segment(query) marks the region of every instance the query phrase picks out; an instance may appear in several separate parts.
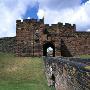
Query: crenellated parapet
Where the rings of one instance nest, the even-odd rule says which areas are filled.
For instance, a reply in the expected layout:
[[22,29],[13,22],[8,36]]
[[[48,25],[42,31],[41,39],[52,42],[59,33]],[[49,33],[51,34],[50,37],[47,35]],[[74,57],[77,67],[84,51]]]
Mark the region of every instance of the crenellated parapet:
[[76,25],[74,24],[72,25],[68,23],[65,23],[65,26],[63,23],[59,22],[58,24],[54,24],[48,25],[50,24],[45,24],[45,30],[46,28],[48,32],[53,34],[54,33],[58,35],[65,36],[72,35],[75,31],[76,33]]
[[72,25],[68,23],[65,23],[64,28],[68,29],[68,28],[72,30],[75,30],[76,32],[76,25],[74,24]]
[[[38,19],[23,19],[23,21],[20,20],[16,20],[16,28],[18,30],[18,28],[21,28],[26,26],[27,27],[27,26],[30,26],[31,24],[35,26],[36,24],[38,25],[42,23],[44,23],[44,20],[43,19],[39,19],[39,20]],[[34,24],[35,24],[35,25]]]
[[22,20],[16,20],[16,31],[21,29],[21,28],[23,24],[24,23],[20,21]]
[[62,36],[68,36],[69,34],[69,36],[73,35],[73,34],[76,30],[76,25],[74,24],[72,25],[68,23],[62,24],[64,23],[58,23],[58,25],[61,37]]

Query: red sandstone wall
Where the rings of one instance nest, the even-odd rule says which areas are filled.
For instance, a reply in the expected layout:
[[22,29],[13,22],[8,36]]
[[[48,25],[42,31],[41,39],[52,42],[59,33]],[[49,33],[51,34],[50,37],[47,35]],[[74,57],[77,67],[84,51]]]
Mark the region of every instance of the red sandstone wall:
[[36,34],[38,34],[39,37],[40,35],[39,36],[40,32],[39,33],[40,30],[39,29],[41,22],[40,20],[37,24],[37,21],[35,20],[27,20],[29,19],[22,21],[24,22],[19,21],[18,20],[16,25],[17,27],[16,35],[17,45],[17,50],[16,48],[17,55],[26,56],[41,56],[41,52],[39,51],[41,51],[41,47],[40,42],[37,42],[37,38]]
[[86,35],[86,36],[83,34],[79,35],[81,36],[77,35],[76,37],[76,35],[73,37],[62,37],[62,39],[64,42],[68,50],[71,54],[73,56],[82,55],[86,54],[90,54],[90,35]]
[[[44,24],[43,19],[42,19],[39,21],[38,21],[34,19],[25,19],[25,21],[24,19],[22,23],[20,20],[17,20],[16,25],[16,39],[17,43],[16,52],[17,55],[26,56],[42,56],[43,54],[43,46],[45,43],[46,42],[52,42],[55,46],[55,56],[74,56],[84,54],[90,54],[90,33],[84,33],[84,32],[82,33],[74,31],[76,30],[76,26],[74,25],[68,24],[67,22],[64,26],[62,23],[54,24],[53,23],[50,27],[48,24]],[[45,30],[47,29],[47,33],[45,35],[44,30]]]

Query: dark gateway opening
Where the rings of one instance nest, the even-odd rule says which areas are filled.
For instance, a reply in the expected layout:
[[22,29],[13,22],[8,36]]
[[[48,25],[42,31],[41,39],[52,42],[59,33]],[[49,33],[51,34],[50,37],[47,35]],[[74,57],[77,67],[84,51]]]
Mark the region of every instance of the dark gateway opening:
[[[52,48],[52,55],[51,56],[55,57],[55,45],[54,47],[53,43],[49,42],[46,42],[43,46],[43,56],[48,56],[48,50],[46,49],[51,48]],[[51,53],[51,52],[50,51],[50,53]]]

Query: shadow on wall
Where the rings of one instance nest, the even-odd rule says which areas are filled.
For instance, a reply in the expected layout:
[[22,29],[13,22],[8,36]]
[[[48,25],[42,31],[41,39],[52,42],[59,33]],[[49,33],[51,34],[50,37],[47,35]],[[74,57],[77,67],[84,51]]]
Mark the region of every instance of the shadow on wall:
[[65,41],[61,39],[61,56],[66,57],[72,57],[71,53],[70,52],[67,48],[67,47],[64,42]]
[[53,73],[51,77],[52,82],[52,86],[56,87],[55,86],[55,77]]

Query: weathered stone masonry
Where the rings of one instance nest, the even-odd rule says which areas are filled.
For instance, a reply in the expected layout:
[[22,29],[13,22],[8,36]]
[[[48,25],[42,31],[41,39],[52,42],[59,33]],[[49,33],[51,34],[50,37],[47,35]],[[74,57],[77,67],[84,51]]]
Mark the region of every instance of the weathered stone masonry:
[[7,51],[16,53],[17,56],[47,56],[47,49],[48,47],[52,47],[53,49],[53,56],[61,56],[68,57],[80,55],[86,54],[90,54],[90,32],[78,32],[77,33],[75,24],[72,25],[67,23],[64,25],[61,23],[56,24],[52,24],[51,26],[48,24],[44,24],[44,19],[37,20],[35,19],[24,19],[23,21],[19,20],[16,20],[16,37],[8,37],[8,39],[6,38],[1,38],[0,41],[0,51],[4,51],[5,52]]
[[[69,58],[65,57],[67,58],[61,57],[55,57],[57,58],[51,57],[44,57],[45,69],[45,71],[48,83],[48,86],[55,86],[56,90],[90,90],[90,69],[86,69],[85,66],[85,64],[81,63],[81,59],[83,62],[83,59],[77,58]],[[80,63],[78,62],[74,62],[77,61],[75,60],[80,61]],[[89,61],[90,61],[90,59],[86,60]]]
[[6,52],[11,53],[15,53],[16,38],[14,37],[3,37],[5,38],[0,38],[0,52]]
[[16,38],[17,44],[16,53],[17,55],[26,56],[44,56],[48,55],[46,53],[47,51],[45,50],[49,47],[52,47],[54,50],[53,56],[63,56],[65,57],[74,56],[85,54],[90,54],[90,32],[78,32],[77,33],[75,24],[72,25],[67,23],[64,25],[61,23],[56,24],[52,24],[50,27],[49,24],[44,24],[44,19],[37,20],[33,19],[25,19],[25,21],[24,19],[22,23],[21,20],[17,20],[16,23]]

